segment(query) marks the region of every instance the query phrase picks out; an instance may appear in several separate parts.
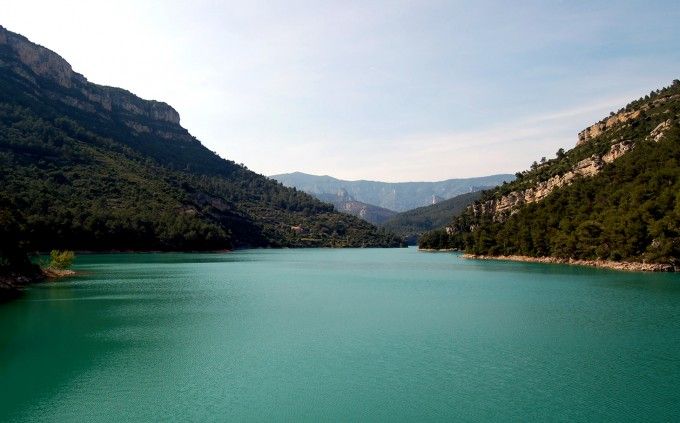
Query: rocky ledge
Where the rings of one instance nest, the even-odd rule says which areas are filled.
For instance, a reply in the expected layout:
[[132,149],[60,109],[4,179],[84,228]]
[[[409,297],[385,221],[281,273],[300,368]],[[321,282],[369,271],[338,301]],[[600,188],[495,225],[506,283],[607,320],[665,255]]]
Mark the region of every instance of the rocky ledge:
[[482,255],[464,254],[463,257],[469,259],[492,260],[504,260],[524,262],[577,265],[595,267],[626,271],[647,272],[671,272],[680,271],[678,267],[668,264],[637,262],[621,262],[606,260],[596,260],[566,259],[554,257],[533,257],[517,255],[503,256],[494,256]]
[[53,95],[59,100],[69,105],[91,113],[102,111],[108,113],[115,112],[124,116],[141,117],[148,120],[167,123],[174,125],[180,125],[180,117],[178,112],[166,103],[150,100],[145,100],[125,90],[91,83],[82,75],[74,71],[69,63],[56,53],[0,26],[0,48],[5,55],[0,55],[0,69],[7,68],[35,84],[41,79],[48,80],[65,90]]
[[[553,176],[547,180],[538,182],[532,187],[519,191],[514,191],[499,198],[480,203],[476,203],[470,206],[475,214],[492,214],[495,221],[503,221],[507,214],[512,213],[519,207],[523,205],[540,201],[556,189],[570,185],[578,179],[596,176],[606,165],[615,161],[635,148],[636,144],[631,140],[623,140],[610,146],[610,150],[605,154],[601,156],[595,154],[578,162],[567,172]],[[656,126],[646,138],[647,141],[658,142],[664,138],[666,131],[672,126],[672,119],[667,119]]]

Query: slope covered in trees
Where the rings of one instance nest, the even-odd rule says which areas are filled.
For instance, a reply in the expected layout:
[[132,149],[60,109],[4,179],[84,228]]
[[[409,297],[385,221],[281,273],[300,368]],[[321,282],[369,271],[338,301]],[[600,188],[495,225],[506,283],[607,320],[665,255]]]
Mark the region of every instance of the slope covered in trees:
[[[574,149],[567,152],[559,151],[555,159],[534,164],[530,170],[517,174],[517,180],[491,191],[443,229],[431,232],[421,238],[421,248],[456,248],[478,255],[521,255],[534,257],[549,256],[561,258],[596,259],[673,264],[677,268],[680,263],[680,81],[676,80],[672,85],[638,100],[594,126],[599,128],[592,139],[582,139]],[[536,187],[547,189],[556,181],[562,183],[543,197]],[[574,168],[588,175],[575,177],[564,184],[564,175],[575,174]]]
[[0,207],[21,221],[19,237],[26,249],[47,250],[54,248],[90,250],[200,250],[255,246],[399,246],[399,239],[357,218],[333,211],[332,206],[221,158],[206,148],[179,125],[179,115],[168,104],[143,100],[124,90],[90,83],[58,55],[0,27]]
[[405,239],[408,245],[416,245],[419,238],[423,233],[442,227],[449,223],[452,217],[457,216],[465,210],[467,206],[479,198],[483,195],[483,191],[478,191],[460,195],[433,205],[418,208],[397,214],[379,226]]

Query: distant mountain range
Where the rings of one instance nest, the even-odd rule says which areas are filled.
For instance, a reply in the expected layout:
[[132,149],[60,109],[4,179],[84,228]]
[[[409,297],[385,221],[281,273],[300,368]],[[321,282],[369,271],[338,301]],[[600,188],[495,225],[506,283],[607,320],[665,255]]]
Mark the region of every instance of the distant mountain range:
[[398,214],[395,211],[358,201],[348,194],[346,190],[342,189],[335,194],[314,194],[316,198],[327,203],[333,204],[337,211],[345,213],[359,217],[373,224],[378,225]]
[[471,178],[455,179],[433,182],[402,182],[394,183],[362,180],[352,181],[342,180],[327,176],[312,175],[299,172],[275,175],[270,177],[289,187],[294,187],[328,202],[328,195],[336,195],[344,192],[354,201],[398,212],[402,212],[436,203],[466,193],[492,188],[507,181],[512,181],[516,176],[508,174],[501,174]]

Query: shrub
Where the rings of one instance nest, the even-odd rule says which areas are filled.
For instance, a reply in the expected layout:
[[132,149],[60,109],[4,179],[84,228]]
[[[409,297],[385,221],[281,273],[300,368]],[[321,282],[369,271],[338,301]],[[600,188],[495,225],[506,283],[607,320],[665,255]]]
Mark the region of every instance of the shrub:
[[72,265],[75,255],[73,251],[63,250],[65,251],[56,250],[52,250],[50,254],[50,260],[48,268],[61,270],[68,269]]

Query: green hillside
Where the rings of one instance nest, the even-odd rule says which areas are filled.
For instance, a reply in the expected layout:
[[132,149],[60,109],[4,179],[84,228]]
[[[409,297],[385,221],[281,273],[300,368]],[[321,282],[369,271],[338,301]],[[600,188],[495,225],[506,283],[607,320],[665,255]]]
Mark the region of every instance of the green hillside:
[[[575,148],[567,152],[559,151],[557,157],[543,163],[535,163],[530,170],[517,174],[517,180],[489,192],[459,217],[450,222],[449,228],[431,232],[421,238],[420,246],[424,248],[456,248],[480,255],[516,255],[623,261],[642,261],[673,264],[677,268],[680,262],[680,82],[676,79],[670,87],[655,91],[632,103],[590,128]],[[571,183],[555,189],[539,201],[526,201],[528,194],[536,196],[539,188],[544,188],[569,172],[589,172],[594,162],[601,169],[593,176],[574,178]],[[612,160],[621,150],[625,153]],[[514,202],[515,206],[504,209]]]
[[333,207],[218,156],[206,148],[180,125],[178,113],[165,103],[143,100],[124,90],[90,83],[58,55],[0,27],[0,198],[0,208],[11,212],[20,223],[20,238],[28,250],[59,248],[86,250],[201,250],[243,247],[278,247],[337,246],[342,247],[399,246],[399,239],[357,218],[332,211]]
[[425,232],[443,227],[451,221],[451,218],[458,215],[464,211],[468,205],[477,200],[483,195],[483,191],[478,191],[460,195],[433,205],[418,208],[397,214],[379,226],[390,232],[396,234],[404,239],[410,245],[416,245],[419,237]]

